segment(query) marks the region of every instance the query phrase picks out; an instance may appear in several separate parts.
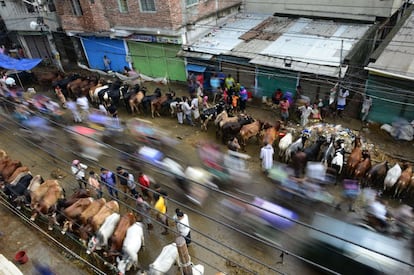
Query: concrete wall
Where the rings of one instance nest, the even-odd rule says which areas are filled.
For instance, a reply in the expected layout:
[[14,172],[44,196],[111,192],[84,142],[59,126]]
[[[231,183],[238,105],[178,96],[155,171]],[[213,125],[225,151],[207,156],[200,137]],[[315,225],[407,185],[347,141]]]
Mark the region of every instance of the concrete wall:
[[27,8],[22,1],[5,0],[5,7],[0,7],[0,14],[3,19],[8,31],[34,31],[30,27],[30,22],[36,21],[39,16],[42,16],[44,19],[44,23],[49,26],[49,29],[55,32],[60,25],[56,12],[49,12],[45,13],[41,12],[28,12]]
[[307,16],[323,17],[371,21],[375,21],[377,17],[389,17],[395,13],[403,4],[404,0],[329,0],[308,0],[304,1],[294,0],[282,0],[276,2],[272,0],[244,0],[244,11],[250,13],[254,13],[275,14],[273,13]]

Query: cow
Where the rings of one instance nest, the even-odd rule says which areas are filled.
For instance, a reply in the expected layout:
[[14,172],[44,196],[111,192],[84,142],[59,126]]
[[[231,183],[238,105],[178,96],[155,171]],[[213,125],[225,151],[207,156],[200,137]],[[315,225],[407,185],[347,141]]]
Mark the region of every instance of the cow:
[[94,200],[93,198],[89,197],[87,198],[80,198],[75,202],[74,203],[63,210],[63,214],[65,218],[65,220],[63,224],[63,228],[61,232],[63,234],[65,234],[67,230],[73,231],[72,227],[74,221],[78,220],[78,219],[82,213]]
[[365,150],[362,152],[363,158],[363,160],[358,163],[355,169],[354,174],[354,179],[362,180],[371,167],[371,160],[370,155],[367,150]]
[[33,177],[31,174],[27,174],[21,177],[20,177],[16,184],[11,185],[11,184],[6,185],[4,191],[4,192],[13,203],[16,202],[16,206],[19,210],[21,207],[21,202],[23,202],[26,200],[17,199],[23,196],[24,197],[26,191]]
[[354,144],[354,148],[349,156],[347,161],[346,164],[346,173],[345,173],[349,178],[353,178],[356,167],[361,160],[363,156],[362,155],[362,146],[360,137],[355,137]]
[[112,201],[106,202],[99,210],[96,214],[89,218],[86,224],[87,225],[82,225],[80,229],[81,237],[83,243],[86,247],[86,242],[89,238],[91,236],[98,231],[100,227],[108,216],[109,216],[113,213],[115,213],[119,212],[119,205],[117,201],[113,200]]
[[136,269],[138,266],[138,253],[141,247],[145,246],[144,239],[144,234],[143,230],[144,226],[142,222],[135,222],[127,231],[125,239],[123,243],[122,250],[122,258],[117,257],[117,263],[118,274],[123,275],[127,270],[128,272],[133,265]]
[[149,275],[162,275],[167,273],[171,268],[173,264],[178,262],[178,250],[176,244],[177,243],[172,243],[163,247],[163,248],[161,252],[152,264],[150,264],[149,269]]
[[21,162],[17,160],[13,160],[8,158],[4,160],[4,166],[1,168],[0,166],[0,171],[1,175],[5,181],[11,176],[16,169],[22,166],[22,164]]
[[255,136],[258,142],[259,140],[259,135],[263,125],[263,122],[259,120],[257,120],[253,122],[242,126],[239,133],[241,138],[241,143],[243,151],[247,151],[245,149],[247,142],[251,137]]
[[398,180],[395,185],[395,190],[394,197],[400,197],[403,192],[408,190],[409,185],[410,185],[412,174],[412,167],[410,164],[406,163],[404,165],[404,169],[401,174]]
[[114,213],[107,217],[95,236],[91,237],[89,242],[88,245],[86,253],[90,255],[93,251],[102,249],[102,247],[106,247],[108,244],[108,240],[112,235],[114,232],[116,227],[120,220],[120,214],[116,213]]
[[130,226],[136,222],[135,215],[134,217],[133,213],[129,212],[122,216],[111,238],[111,247],[106,255],[108,257],[113,257],[119,255],[122,249],[122,244],[125,238],[127,231]]
[[223,144],[237,136],[239,134],[240,130],[244,125],[252,123],[254,121],[252,117],[251,116],[243,115],[239,115],[236,121],[228,121],[224,123],[221,129],[222,135],[222,140]]
[[402,171],[402,170],[399,164],[397,162],[393,167],[388,170],[384,180],[384,191],[391,189],[398,180],[401,175]]
[[79,218],[79,219],[81,226],[79,230],[80,236],[81,241],[85,242],[85,244],[88,237],[88,232],[86,227],[90,219],[99,212],[100,209],[106,204],[106,200],[104,198],[100,198],[102,199],[95,200],[82,212]]
[[201,129],[202,130],[207,131],[207,128],[208,124],[211,120],[216,118],[216,116],[224,110],[224,105],[220,103],[219,103],[214,106],[210,108],[203,110],[200,115]]
[[34,181],[30,184],[28,188],[30,192],[30,205],[31,209],[35,209],[35,208],[40,201],[44,196],[48,190],[51,186],[59,186],[59,184],[57,180],[48,179],[42,183],[38,182],[42,179],[37,179],[39,180]]
[[385,177],[389,168],[388,165],[388,161],[384,161],[373,166],[372,167],[367,173],[365,179],[365,185],[369,185],[367,186],[373,185],[379,187],[381,183],[382,184],[383,184]]
[[29,168],[26,166],[20,166],[22,167],[18,167],[9,177],[4,179],[6,183],[8,183],[12,185],[17,183],[21,177],[22,177],[29,173]]
[[55,218],[56,216],[56,205],[58,200],[64,197],[63,189],[56,180],[56,184],[51,184],[42,198],[36,203],[32,209],[32,214],[31,219],[33,222],[38,214],[44,214],[49,216],[49,223],[48,230],[53,230],[52,225],[57,223]]
[[288,163],[291,159],[294,154],[300,150],[302,150],[303,149],[307,139],[308,139],[308,135],[303,134],[302,136],[298,138],[295,142],[291,143],[287,148],[285,152],[285,160],[284,158],[285,163]]
[[287,148],[291,145],[293,140],[293,136],[292,133],[288,132],[285,136],[281,138],[278,145],[279,151],[279,159],[282,160],[285,154]]

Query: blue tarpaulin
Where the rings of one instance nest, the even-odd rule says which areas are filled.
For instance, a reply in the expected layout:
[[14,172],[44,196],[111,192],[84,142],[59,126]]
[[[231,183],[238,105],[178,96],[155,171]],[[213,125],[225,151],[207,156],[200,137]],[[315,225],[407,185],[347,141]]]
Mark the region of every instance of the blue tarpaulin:
[[39,63],[43,60],[38,58],[32,59],[28,59],[24,58],[20,59],[16,59],[8,56],[4,54],[0,54],[0,67],[5,69],[21,71],[30,70],[39,64]]
[[202,73],[206,71],[206,67],[204,66],[197,65],[193,64],[187,64],[186,68],[188,72],[189,71]]

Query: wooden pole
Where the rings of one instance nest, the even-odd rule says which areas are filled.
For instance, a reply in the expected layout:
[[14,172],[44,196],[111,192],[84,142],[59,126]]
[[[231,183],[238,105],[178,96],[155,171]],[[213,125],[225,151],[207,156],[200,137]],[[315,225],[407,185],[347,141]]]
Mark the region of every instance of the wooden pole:
[[189,256],[185,239],[181,236],[178,236],[175,241],[177,248],[179,256],[180,265],[181,269],[181,273],[184,275],[192,275],[192,269],[190,256]]

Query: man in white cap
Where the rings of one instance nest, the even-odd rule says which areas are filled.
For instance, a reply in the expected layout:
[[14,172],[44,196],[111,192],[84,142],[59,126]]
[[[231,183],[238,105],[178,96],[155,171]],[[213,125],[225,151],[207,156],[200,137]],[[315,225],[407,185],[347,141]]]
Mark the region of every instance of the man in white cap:
[[86,189],[87,183],[87,182],[85,178],[85,171],[88,167],[84,164],[79,161],[79,160],[76,159],[72,161],[71,169],[72,173],[75,177],[78,182],[80,190],[81,188],[82,190],[82,182],[84,185]]

